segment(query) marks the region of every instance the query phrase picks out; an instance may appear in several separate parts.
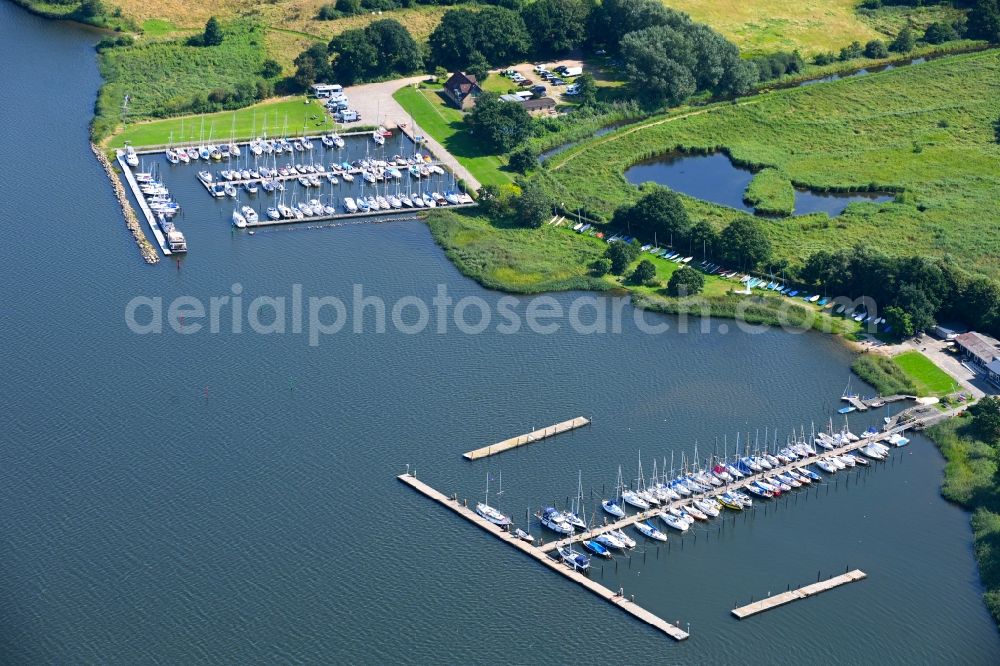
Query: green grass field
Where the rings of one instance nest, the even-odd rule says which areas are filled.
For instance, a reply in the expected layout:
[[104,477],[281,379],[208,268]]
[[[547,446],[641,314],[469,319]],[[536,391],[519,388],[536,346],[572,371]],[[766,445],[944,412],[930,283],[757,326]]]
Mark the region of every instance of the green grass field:
[[477,179],[483,184],[499,184],[511,182],[513,174],[500,169],[505,166],[505,160],[498,156],[487,153],[464,129],[461,112],[447,104],[436,90],[407,86],[397,91],[393,96],[413,119],[419,128],[442,144]]
[[792,214],[795,200],[795,191],[790,181],[779,170],[768,168],[755,174],[744,195],[744,199],[749,205],[753,206],[758,213],[785,216]]
[[[616,206],[636,199],[639,190],[626,181],[622,173],[636,161],[677,149],[711,150],[725,147],[737,161],[757,167],[775,166],[797,183],[821,189],[903,189],[894,204],[853,204],[833,221],[823,214],[761,221],[779,256],[796,263],[818,249],[836,249],[859,242],[877,243],[881,250],[896,254],[952,255],[970,270],[994,277],[1000,276],[1000,236],[991,232],[1000,225],[1000,168],[1000,150],[992,125],[1000,115],[1000,51],[993,51],[948,57],[887,72],[798,88],[775,91],[736,101],[674,111],[581,144],[551,159],[539,177],[560,201],[608,218]],[[721,227],[740,212],[686,198],[691,215]]]
[[911,381],[917,390],[917,394],[923,396],[943,396],[954,392],[958,387],[957,382],[938,367],[929,359],[918,351],[908,351],[893,357],[893,361]]
[[313,99],[304,104],[302,96],[265,102],[241,109],[201,115],[191,115],[134,124],[111,138],[107,147],[115,148],[123,146],[126,141],[136,146],[165,145],[172,141],[176,144],[190,144],[197,143],[202,130],[202,120],[206,141],[211,131],[215,140],[230,138],[235,123],[235,134],[237,139],[248,139],[262,134],[266,124],[267,135],[273,136],[286,134],[282,129],[287,126],[288,135],[301,133],[304,128],[312,132],[335,128],[333,122],[322,106]]

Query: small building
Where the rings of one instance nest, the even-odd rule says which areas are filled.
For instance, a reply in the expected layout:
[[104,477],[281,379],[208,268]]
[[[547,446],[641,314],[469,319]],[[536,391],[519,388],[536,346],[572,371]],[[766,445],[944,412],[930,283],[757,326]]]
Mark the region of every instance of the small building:
[[443,89],[444,96],[457,108],[462,110],[466,110],[470,109],[474,106],[476,98],[483,92],[477,81],[476,76],[462,72],[455,72],[445,83]]
[[528,112],[534,114],[548,113],[554,110],[556,106],[555,100],[549,97],[541,97],[539,98],[531,98],[523,101],[523,105]]
[[996,359],[986,366],[986,375],[989,381],[990,381],[997,386],[1000,387],[1000,359]]
[[974,331],[957,335],[953,341],[971,365],[984,374],[988,374],[988,367],[1000,358],[1000,342],[993,338]]

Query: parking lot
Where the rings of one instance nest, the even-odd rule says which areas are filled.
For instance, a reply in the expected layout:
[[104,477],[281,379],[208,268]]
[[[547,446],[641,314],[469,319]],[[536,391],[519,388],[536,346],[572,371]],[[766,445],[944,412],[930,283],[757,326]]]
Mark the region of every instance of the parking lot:
[[[576,76],[562,78],[566,85],[554,85],[549,81],[543,80],[537,71],[535,63],[522,63],[512,67],[496,71],[493,76],[502,78],[505,71],[513,70],[535,85],[543,85],[546,89],[543,95],[553,98],[557,104],[574,101],[574,97],[566,94],[566,90],[576,80]],[[549,72],[553,72],[555,67],[562,66],[570,68],[577,68],[588,71],[581,59],[562,59],[559,60],[541,63]],[[531,85],[520,85],[511,80],[509,80],[510,87],[522,91],[530,90]]]

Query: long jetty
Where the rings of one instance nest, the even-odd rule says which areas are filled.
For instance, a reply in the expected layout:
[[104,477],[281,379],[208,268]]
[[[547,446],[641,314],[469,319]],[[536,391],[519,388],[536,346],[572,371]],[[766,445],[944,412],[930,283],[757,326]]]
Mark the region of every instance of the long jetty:
[[546,552],[581,541],[594,538],[607,532],[621,529],[656,517],[668,509],[675,508],[682,509],[697,499],[713,497],[729,490],[737,490],[755,480],[811,465],[820,457],[835,456],[854,451],[871,443],[888,439],[895,432],[900,432],[904,427],[890,432],[880,432],[830,450],[822,449],[817,452],[817,456],[793,461],[784,465],[757,473],[718,487],[714,487],[706,492],[698,493],[651,508],[607,524],[602,525],[568,537],[541,545],[538,550]]
[[544,551],[522,540],[484,519],[454,498],[450,498],[419,480],[411,472],[396,477],[402,482],[419,492],[449,509],[550,569],[559,573],[632,616],[678,641],[688,638],[689,633],[673,625],[621,595],[615,593],[564,563],[555,560]]
[[528,444],[561,434],[591,424],[590,419],[581,416],[563,422],[498,442],[498,443],[464,453],[463,457],[470,461],[494,455]]
[[125,151],[119,150],[117,153],[117,160],[123,171],[126,180],[138,204],[141,211],[146,219],[148,225],[162,252],[166,257],[172,254],[163,232],[159,227],[145,197],[141,191],[131,169],[125,159]]
[[835,577],[776,595],[736,608],[731,611],[734,616],[741,620],[756,614],[772,609],[797,600],[807,598],[834,588],[866,578],[867,574],[860,570],[856,569]]

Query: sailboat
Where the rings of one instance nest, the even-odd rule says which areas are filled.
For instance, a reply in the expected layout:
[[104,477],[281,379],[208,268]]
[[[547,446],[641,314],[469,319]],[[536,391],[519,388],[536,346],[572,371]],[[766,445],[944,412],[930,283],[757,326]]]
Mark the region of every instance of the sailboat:
[[[484,502],[477,503],[475,509],[476,513],[491,523],[505,529],[509,527],[510,523],[510,519],[495,508],[488,504],[489,484],[490,476],[487,471],[486,484],[486,492]],[[498,493],[502,493],[502,475],[500,479],[501,489]]]
[[586,529],[587,525],[584,511],[582,507],[583,498],[582,483],[582,469],[578,475],[578,494],[571,505],[571,509],[563,514],[564,521],[580,529]]

